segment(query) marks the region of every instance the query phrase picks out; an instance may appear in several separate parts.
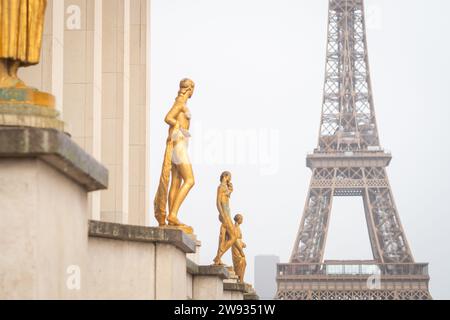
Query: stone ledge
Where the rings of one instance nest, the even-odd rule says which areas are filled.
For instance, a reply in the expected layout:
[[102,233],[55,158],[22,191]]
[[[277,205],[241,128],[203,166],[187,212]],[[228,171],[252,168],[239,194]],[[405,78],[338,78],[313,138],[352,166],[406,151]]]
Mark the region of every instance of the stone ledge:
[[255,293],[245,293],[244,296],[244,300],[247,301],[256,301],[260,300],[258,295]]
[[192,275],[195,276],[212,276],[219,277],[222,279],[229,279],[230,275],[228,271],[225,267],[221,266],[216,266],[212,265],[208,266],[199,266],[189,259],[187,259],[187,272]]
[[244,300],[248,300],[253,301],[259,300],[259,297],[256,292],[254,288],[249,284],[245,284],[245,287]]
[[194,253],[196,249],[196,244],[191,238],[180,230],[148,227],[127,225],[90,220],[89,223],[89,237],[95,237],[123,241],[147,242],[152,243],[157,243],[170,244],[176,247],[185,253]]
[[224,290],[227,291],[232,291],[246,293],[246,285],[242,283],[224,283]]
[[229,274],[228,270],[224,267],[218,266],[199,266],[199,271],[197,275],[200,276],[214,276],[219,277],[222,279],[227,279],[229,278]]
[[197,275],[199,272],[199,267],[196,263],[189,259],[186,259],[186,262],[187,272],[192,275]]
[[225,267],[221,266],[216,266],[212,265],[210,266],[199,266],[199,271],[198,275],[201,276],[218,276],[223,279],[228,279],[230,276],[228,271]]
[[108,170],[96,160],[75,143],[65,134],[53,129],[30,128],[18,127],[0,127],[0,158],[37,158],[44,161],[62,173],[81,185],[88,191],[93,191],[106,189],[108,185]]

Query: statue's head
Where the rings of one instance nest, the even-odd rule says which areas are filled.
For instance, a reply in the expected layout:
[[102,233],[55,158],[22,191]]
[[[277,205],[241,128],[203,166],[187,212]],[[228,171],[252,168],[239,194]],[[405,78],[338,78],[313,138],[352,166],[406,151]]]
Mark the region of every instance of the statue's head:
[[238,224],[241,225],[243,222],[243,215],[239,214],[238,214],[234,217],[234,221]]
[[231,173],[227,171],[226,171],[222,173],[220,177],[220,182],[223,183],[223,182],[227,183],[231,181]]
[[195,87],[195,83],[190,79],[186,78],[180,81],[180,88],[179,95],[183,95],[189,97],[187,98],[191,98],[193,95]]

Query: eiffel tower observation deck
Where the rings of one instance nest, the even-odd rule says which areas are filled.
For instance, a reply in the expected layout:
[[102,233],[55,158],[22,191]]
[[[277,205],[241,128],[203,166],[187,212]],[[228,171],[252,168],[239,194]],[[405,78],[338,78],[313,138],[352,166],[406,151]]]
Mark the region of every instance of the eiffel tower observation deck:
[[[415,300],[430,299],[429,286],[428,264],[415,262],[398,214],[386,169],[393,157],[382,149],[379,138],[371,85],[363,0],[329,0],[328,34],[325,82],[318,146],[307,158],[307,165],[312,171],[312,177],[300,227],[289,264],[278,264],[277,278],[278,288],[277,299],[294,300]],[[372,261],[324,261],[324,252],[332,207],[333,197],[351,197],[363,197],[365,213],[373,257]]]

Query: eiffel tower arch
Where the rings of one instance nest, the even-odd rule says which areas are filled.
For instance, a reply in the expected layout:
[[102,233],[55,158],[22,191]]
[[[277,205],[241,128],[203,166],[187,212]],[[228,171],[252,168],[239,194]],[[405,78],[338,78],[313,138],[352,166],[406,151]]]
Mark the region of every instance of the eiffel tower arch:
[[[416,300],[431,299],[428,287],[429,281],[428,264],[415,262],[398,214],[386,169],[393,156],[381,149],[374,106],[369,67],[363,0],[329,0],[328,37],[323,103],[318,146],[307,158],[307,165],[312,171],[312,177],[300,226],[289,264],[278,264],[277,280],[278,286],[277,299],[296,300],[333,300],[412,299]],[[324,261],[324,252],[334,197],[362,197],[373,256],[372,261]]]

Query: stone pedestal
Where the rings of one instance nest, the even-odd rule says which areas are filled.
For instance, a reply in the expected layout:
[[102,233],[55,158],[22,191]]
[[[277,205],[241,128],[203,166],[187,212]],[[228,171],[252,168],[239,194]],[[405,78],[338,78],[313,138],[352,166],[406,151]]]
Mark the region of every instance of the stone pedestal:
[[224,280],[224,291],[223,300],[258,300],[258,298],[255,291],[251,285],[239,282],[239,278],[234,271],[234,267],[227,267],[229,274],[229,278]]
[[25,105],[37,106],[45,108],[55,109],[55,100],[54,96],[48,93],[42,92],[34,88],[27,87],[19,88],[14,87],[12,88],[0,88],[0,105],[10,105],[14,106],[21,107]]
[[64,123],[59,118],[59,112],[54,107],[54,98],[51,94],[44,93],[32,88],[0,88],[0,126],[5,127],[28,127],[50,129],[54,129],[60,131],[65,131]]
[[187,277],[186,254],[195,252],[195,242],[179,230],[175,230],[125,225],[95,221],[90,221],[89,226],[89,257],[88,268],[89,272],[88,287],[86,295],[89,299],[126,299],[167,300],[185,300],[187,296]]
[[191,263],[191,270],[188,271],[193,275],[192,286],[192,292],[194,300],[223,300],[224,280],[229,278],[229,274],[226,268],[218,266],[199,266]]
[[240,283],[226,282],[224,284],[224,289],[223,300],[244,300],[245,288],[245,284]]
[[186,253],[179,250],[168,244],[156,244],[156,273],[156,300],[185,300],[187,296],[186,267]]
[[256,291],[253,287],[253,286],[249,284],[245,284],[245,287],[244,300],[259,300],[259,297]]
[[233,267],[226,267],[226,270],[227,268],[229,274],[229,278],[225,280],[224,279],[224,283],[237,283],[239,282],[239,278],[236,274]]
[[19,127],[29,127],[53,129],[60,131],[65,131],[64,123],[57,118],[59,115],[57,111],[53,109],[29,105],[25,105],[19,109],[11,106],[0,104],[0,126]]
[[195,235],[190,235],[191,239],[195,242],[195,248],[196,248],[194,253],[191,253],[187,255],[187,258],[196,264],[200,264],[200,257],[201,241],[199,241]]
[[0,127],[0,299],[76,299],[83,298],[82,293],[86,272],[88,192],[106,188],[108,177],[107,170],[72,142],[67,135],[52,129]]

